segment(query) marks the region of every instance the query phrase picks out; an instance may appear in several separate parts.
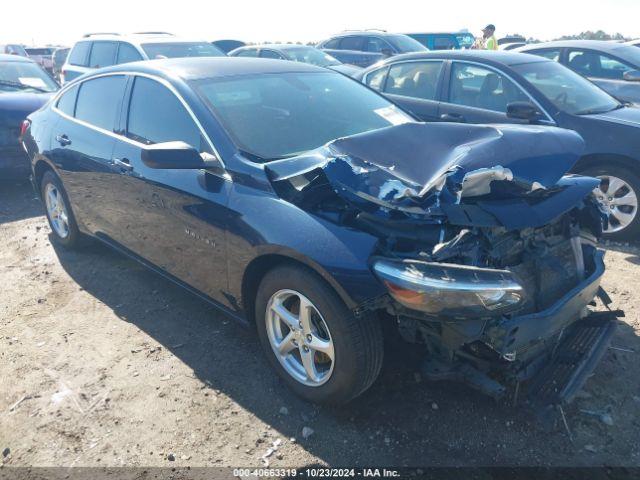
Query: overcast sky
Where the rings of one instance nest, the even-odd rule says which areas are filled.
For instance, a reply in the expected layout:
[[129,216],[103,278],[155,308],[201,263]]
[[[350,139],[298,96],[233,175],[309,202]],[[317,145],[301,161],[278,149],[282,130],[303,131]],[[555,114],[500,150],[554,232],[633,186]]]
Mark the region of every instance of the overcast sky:
[[394,1],[334,0],[311,1],[299,0],[228,0],[218,1],[174,0],[31,0],[22,4],[5,1],[0,22],[0,41],[30,44],[70,44],[86,32],[128,32],[158,30],[205,40],[231,38],[254,42],[269,41],[319,41],[334,33],[347,29],[379,28],[395,32],[453,30],[468,29],[476,35],[486,23],[495,23],[498,35],[518,33],[544,40],[588,30],[601,29],[611,33],[619,32],[628,37],[640,37],[640,0],[453,0],[398,0]]

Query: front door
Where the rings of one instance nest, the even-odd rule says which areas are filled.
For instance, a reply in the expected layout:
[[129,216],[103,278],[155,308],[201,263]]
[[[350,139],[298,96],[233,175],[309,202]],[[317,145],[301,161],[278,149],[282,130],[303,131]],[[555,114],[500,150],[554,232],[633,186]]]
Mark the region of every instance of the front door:
[[173,141],[182,141],[198,149],[204,154],[213,154],[212,147],[185,106],[169,87],[151,78],[136,76],[133,83],[124,120],[125,128],[124,136],[116,141],[112,158],[113,169],[119,173],[117,189],[122,193],[120,200],[111,206],[116,228],[111,236],[119,245],[150,262],[169,274],[207,294],[222,303],[228,304],[223,292],[227,290],[227,277],[225,232],[227,221],[226,207],[231,184],[224,178],[202,170],[166,170],[149,168],[142,162],[141,153],[145,145]]

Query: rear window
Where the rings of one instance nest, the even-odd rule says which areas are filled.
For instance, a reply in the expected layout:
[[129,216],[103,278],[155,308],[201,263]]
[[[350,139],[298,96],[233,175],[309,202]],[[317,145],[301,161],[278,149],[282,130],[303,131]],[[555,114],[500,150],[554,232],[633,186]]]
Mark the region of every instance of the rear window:
[[73,48],[69,55],[68,59],[68,63],[72,65],[79,66],[87,66],[88,60],[88,54],[91,46],[91,42],[78,42]]
[[86,81],[81,84],[76,105],[75,117],[90,124],[112,132],[116,122],[116,118],[121,104],[124,91],[125,81],[125,76],[121,75],[96,78]]
[[53,53],[54,49],[50,48],[27,48],[26,50],[29,55],[50,55]]
[[97,68],[109,66],[114,64],[117,45],[117,42],[94,42],[93,46],[91,50],[89,65],[92,68]]

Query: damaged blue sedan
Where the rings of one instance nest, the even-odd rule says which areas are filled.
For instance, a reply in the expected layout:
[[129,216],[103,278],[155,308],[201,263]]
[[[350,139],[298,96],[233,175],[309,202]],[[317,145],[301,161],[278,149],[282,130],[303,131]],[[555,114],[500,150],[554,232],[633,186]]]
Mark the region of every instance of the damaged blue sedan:
[[338,73],[300,63],[240,58],[197,58],[142,62],[102,69],[66,86],[47,106],[31,115],[22,141],[31,159],[34,185],[43,202],[55,242],[71,249],[87,235],[118,249],[237,318],[255,326],[269,362],[293,391],[315,403],[344,403],[363,393],[377,379],[383,360],[383,327],[396,328],[405,341],[420,344],[425,354],[424,373],[430,379],[460,380],[492,396],[546,408],[570,401],[607,348],[619,312],[608,310],[609,300],[599,283],[604,271],[603,254],[596,246],[605,218],[592,194],[597,179],[566,174],[581,154],[584,143],[578,134],[557,128],[513,125],[489,126],[420,123],[374,91]]

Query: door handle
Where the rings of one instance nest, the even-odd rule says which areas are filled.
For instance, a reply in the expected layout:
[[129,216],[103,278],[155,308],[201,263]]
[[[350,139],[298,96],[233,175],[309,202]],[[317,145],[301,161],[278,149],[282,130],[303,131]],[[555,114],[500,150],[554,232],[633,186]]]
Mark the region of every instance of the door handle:
[[133,170],[133,166],[131,165],[129,160],[127,158],[117,159],[119,158],[114,158],[112,163],[122,169],[122,171],[126,171],[128,172]]
[[58,143],[62,146],[67,146],[71,144],[72,143],[71,141],[66,134],[60,134],[55,137],[55,138]]
[[439,116],[442,121],[449,122],[456,122],[465,123],[466,121],[465,117],[459,114],[451,113],[446,113]]

